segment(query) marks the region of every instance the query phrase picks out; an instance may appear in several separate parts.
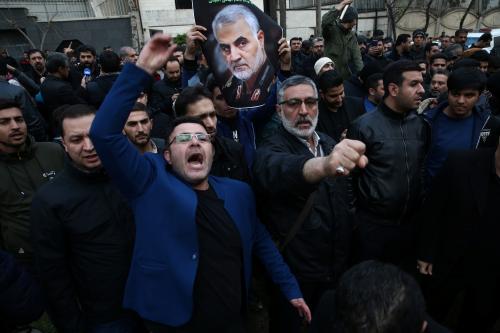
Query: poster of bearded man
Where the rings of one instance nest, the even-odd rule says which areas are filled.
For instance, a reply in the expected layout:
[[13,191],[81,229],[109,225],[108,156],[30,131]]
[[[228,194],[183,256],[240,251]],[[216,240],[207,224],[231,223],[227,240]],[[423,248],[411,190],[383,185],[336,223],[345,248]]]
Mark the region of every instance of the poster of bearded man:
[[244,108],[255,107],[263,105],[268,97],[276,76],[276,72],[279,64],[278,43],[282,36],[282,28],[274,21],[249,1],[205,0],[195,0],[193,4],[196,24],[207,28],[204,34],[207,38],[206,42],[202,43],[202,50],[228,105],[235,108]]

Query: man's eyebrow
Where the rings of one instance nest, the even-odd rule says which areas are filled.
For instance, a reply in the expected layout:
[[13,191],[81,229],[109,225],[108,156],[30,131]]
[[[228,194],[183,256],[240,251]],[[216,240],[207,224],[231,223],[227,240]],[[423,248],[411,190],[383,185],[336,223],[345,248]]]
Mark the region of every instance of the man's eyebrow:
[[243,42],[245,42],[249,40],[245,37],[241,36],[237,38],[234,42],[234,44],[238,44],[237,45]]

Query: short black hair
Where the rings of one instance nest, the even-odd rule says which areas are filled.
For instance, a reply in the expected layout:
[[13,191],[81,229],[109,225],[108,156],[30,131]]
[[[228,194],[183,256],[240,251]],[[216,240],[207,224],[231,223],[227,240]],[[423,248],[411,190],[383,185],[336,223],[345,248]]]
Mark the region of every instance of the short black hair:
[[481,94],[485,88],[486,84],[486,78],[485,74],[476,68],[471,68],[463,67],[465,68],[460,68],[453,71],[448,78],[448,90],[451,92],[458,92],[465,89],[470,89],[478,91]]
[[318,86],[320,91],[326,94],[328,90],[335,87],[338,87],[343,84],[343,78],[335,71],[328,71],[321,74],[318,80]]
[[460,68],[479,68],[480,66],[480,62],[474,59],[468,58],[463,58],[454,63],[453,68],[453,70],[456,70]]
[[409,39],[407,38],[411,38],[412,37],[408,34],[402,34],[398,35],[394,46],[398,46],[404,43]]
[[471,55],[470,58],[481,62],[488,62],[490,57],[490,54],[485,50],[479,50]]
[[383,75],[384,87],[386,94],[387,94],[389,90],[388,88],[389,84],[394,83],[400,88],[404,80],[403,73],[411,71],[416,71],[421,72],[422,70],[416,62],[407,60],[402,60],[391,63],[387,66],[385,70]]
[[420,333],[425,320],[425,302],[420,288],[414,278],[394,265],[375,261],[365,261],[353,267],[341,276],[335,297],[336,321],[336,332],[349,333],[381,332],[402,333]]
[[179,65],[180,67],[181,65],[178,58],[174,56],[170,56],[165,63],[163,67],[165,67],[166,69],[167,63],[172,62],[177,62]]
[[363,85],[366,91],[371,88],[375,90],[378,86],[378,82],[381,80],[383,80],[383,73],[375,73],[371,75],[364,81]]
[[13,57],[9,56],[5,57],[0,57],[1,62],[0,63],[0,75],[2,75],[4,76],[8,74],[7,64],[15,68],[18,68],[19,66],[17,62]]
[[467,33],[467,35],[469,31],[466,29],[463,28],[461,29],[456,30],[454,36],[457,37],[461,34],[463,33]]
[[298,37],[292,37],[290,40],[290,42],[298,40],[298,41],[302,41],[302,39]]
[[179,95],[175,102],[175,111],[176,117],[186,116],[188,106],[206,98],[207,99],[212,100],[212,95],[208,89],[198,84],[197,86],[185,88]]
[[430,58],[430,64],[433,64],[434,60],[439,59],[445,59],[443,60],[448,61],[448,56],[446,54],[442,53],[437,53],[433,55]]
[[64,136],[63,120],[67,119],[74,119],[97,113],[96,110],[91,106],[87,104],[78,104],[70,105],[66,104],[59,107],[55,109],[53,115],[59,127],[62,136]]
[[433,46],[440,46],[436,43],[426,43],[424,49],[426,53],[430,52]]
[[87,52],[91,53],[95,58],[96,54],[96,51],[94,47],[93,46],[82,44],[84,45],[81,45],[76,49],[77,57],[79,57],[81,52]]
[[182,124],[187,123],[192,123],[201,125],[206,131],[206,128],[203,122],[199,118],[195,117],[181,116],[183,117],[178,117],[172,120],[168,125],[165,134],[164,138],[166,146],[167,145],[169,145],[170,141],[170,135],[172,134],[176,127]]
[[38,49],[31,49],[27,51],[28,60],[30,58],[32,54],[36,53],[40,53],[43,58],[46,59],[46,56],[44,52]]
[[491,75],[488,79],[487,85],[488,89],[496,99],[500,100],[500,72],[498,72],[491,74]]
[[491,42],[493,38],[491,33],[487,32],[485,33],[479,37],[478,41],[485,41],[485,42],[489,41]]
[[22,107],[20,103],[13,99],[0,99],[0,111],[6,109],[13,108],[17,108],[21,110],[22,110]]
[[448,70],[444,69],[439,69],[434,71],[433,71],[431,76],[431,80],[434,75],[444,75],[448,77],[450,76],[450,72]]
[[68,67],[69,63],[68,59],[66,55],[61,53],[56,53],[49,55],[46,62],[46,69],[48,73],[55,73],[62,67]]
[[111,51],[103,51],[99,56],[99,62],[101,66],[102,71],[106,73],[111,73],[120,71],[120,64],[121,60],[119,56],[115,52]]
[[212,95],[213,93],[215,88],[220,88],[219,84],[217,82],[213,73],[210,73],[207,78],[205,86]]

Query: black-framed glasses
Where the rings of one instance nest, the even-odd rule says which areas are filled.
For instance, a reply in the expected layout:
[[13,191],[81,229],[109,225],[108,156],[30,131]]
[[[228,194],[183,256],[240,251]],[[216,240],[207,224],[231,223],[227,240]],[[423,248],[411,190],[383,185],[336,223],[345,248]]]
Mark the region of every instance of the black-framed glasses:
[[169,147],[173,142],[180,143],[186,143],[192,141],[194,137],[195,138],[200,142],[209,142],[211,138],[210,134],[204,133],[181,133],[177,135],[176,135],[169,144]]
[[306,108],[311,109],[317,106],[318,100],[318,98],[312,97],[308,97],[303,100],[298,98],[294,98],[283,101],[278,103],[280,105],[285,105],[290,108],[293,109],[298,109],[304,103],[306,107]]

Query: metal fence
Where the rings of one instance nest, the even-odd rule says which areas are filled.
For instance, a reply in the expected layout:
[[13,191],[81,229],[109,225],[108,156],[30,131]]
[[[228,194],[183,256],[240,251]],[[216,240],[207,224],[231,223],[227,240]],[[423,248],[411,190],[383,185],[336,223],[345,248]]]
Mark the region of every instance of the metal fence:
[[[434,0],[431,4],[431,10],[434,12],[440,12],[447,9],[456,8],[466,8],[472,0]],[[386,5],[384,0],[355,0],[354,5],[359,12],[366,12],[379,10],[384,10]],[[500,0],[478,0],[472,11],[477,11],[481,12],[487,10],[500,7]],[[394,3],[399,8],[406,8],[411,1],[409,8],[425,8],[429,2],[429,0],[399,0]],[[316,5],[316,0],[289,0],[289,9],[301,9],[310,8]],[[321,0],[322,6],[327,6],[339,3],[339,0]]]

